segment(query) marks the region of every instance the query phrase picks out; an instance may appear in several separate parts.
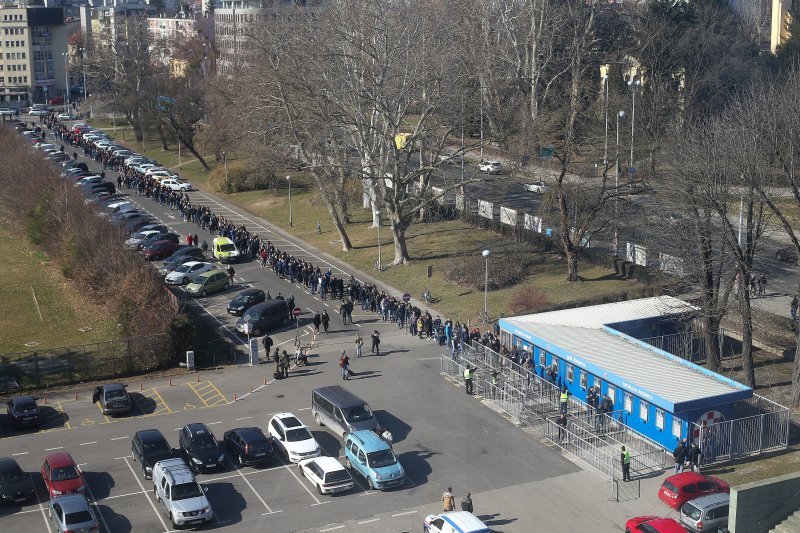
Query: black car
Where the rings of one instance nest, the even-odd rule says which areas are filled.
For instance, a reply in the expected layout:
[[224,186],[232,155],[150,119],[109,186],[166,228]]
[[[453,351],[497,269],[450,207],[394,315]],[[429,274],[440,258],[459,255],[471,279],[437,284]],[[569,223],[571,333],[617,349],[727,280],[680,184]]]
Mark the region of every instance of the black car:
[[30,473],[23,471],[15,460],[11,458],[0,458],[0,501],[3,503],[20,503],[35,497],[35,490]]
[[179,443],[180,449],[188,466],[196,472],[212,470],[222,466],[224,462],[224,457],[223,450],[212,433],[205,424],[199,423],[192,423],[183,427],[180,432]]
[[159,461],[172,458],[172,450],[161,432],[155,429],[142,430],[137,432],[132,440],[132,454],[133,460],[139,462],[145,479],[151,479],[153,466]]
[[16,427],[22,427],[39,426],[41,423],[41,413],[37,403],[37,398],[29,396],[16,396],[7,402],[7,413],[11,420],[12,424]]
[[131,410],[131,399],[126,389],[127,385],[117,383],[112,384],[107,384],[96,387],[93,394],[93,403],[99,403],[102,413],[105,415],[109,414],[113,415],[128,414]]
[[169,233],[169,228],[165,225],[157,223],[155,224],[149,224],[142,227],[139,231],[157,231],[163,233]]
[[274,451],[271,439],[264,434],[261,429],[254,427],[232,429],[226,432],[223,439],[224,445],[230,456],[236,458],[236,462],[241,466],[262,464],[269,461],[273,458]]
[[266,295],[264,291],[260,289],[248,289],[241,292],[234,298],[229,303],[227,307],[227,312],[235,316],[240,316],[246,312],[251,307],[255,305],[266,301]]

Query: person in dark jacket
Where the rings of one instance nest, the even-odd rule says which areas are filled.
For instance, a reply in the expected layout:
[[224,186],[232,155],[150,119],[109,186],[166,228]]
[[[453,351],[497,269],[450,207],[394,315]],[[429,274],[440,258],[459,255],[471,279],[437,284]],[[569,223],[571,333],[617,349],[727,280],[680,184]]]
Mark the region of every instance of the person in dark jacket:
[[327,315],[327,311],[323,310],[321,316],[321,323],[325,334],[329,333],[328,332],[330,322],[330,318],[328,314]]
[[680,441],[679,445],[673,450],[673,456],[675,464],[675,474],[679,473],[683,470],[683,466],[685,461],[687,452],[685,444],[685,441]]
[[693,442],[691,447],[688,451],[688,458],[693,472],[700,472],[699,462],[701,453],[697,442]]
[[461,507],[462,511],[473,513],[473,504],[471,498],[471,494],[467,491],[465,495],[461,502]]
[[317,311],[314,316],[313,321],[314,328],[314,332],[318,334],[321,323],[321,316],[319,312]]
[[263,344],[265,351],[267,363],[269,361],[270,357],[270,353],[273,342],[271,338],[268,335],[264,337],[263,342]]

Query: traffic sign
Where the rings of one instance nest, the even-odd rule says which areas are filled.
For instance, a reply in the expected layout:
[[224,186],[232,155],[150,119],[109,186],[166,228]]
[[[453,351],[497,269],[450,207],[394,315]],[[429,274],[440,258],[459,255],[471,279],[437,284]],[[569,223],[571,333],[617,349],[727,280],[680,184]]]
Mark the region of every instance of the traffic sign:
[[411,298],[411,295],[408,293],[404,293],[406,294],[403,294],[402,298],[404,302],[409,302]]
[[295,307],[292,312],[295,317],[300,316],[302,313],[302,309],[299,307]]

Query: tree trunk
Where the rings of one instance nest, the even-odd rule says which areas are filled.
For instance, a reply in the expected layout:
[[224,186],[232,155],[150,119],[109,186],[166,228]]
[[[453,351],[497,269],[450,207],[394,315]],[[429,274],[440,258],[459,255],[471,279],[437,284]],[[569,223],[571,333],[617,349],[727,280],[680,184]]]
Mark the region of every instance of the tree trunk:
[[166,151],[169,149],[168,146],[167,140],[163,130],[163,128],[160,123],[157,127],[157,130],[162,147],[162,151]]
[[202,167],[205,171],[209,171],[210,167],[201,155],[195,148],[194,146],[190,144],[182,143],[198,161]]
[[405,227],[402,222],[396,214],[392,214],[390,220],[394,243],[395,257],[392,264],[394,265],[407,264],[410,259],[408,253],[405,235]]
[[565,247],[565,254],[567,265],[568,272],[567,277],[567,281],[572,282],[579,281],[578,268],[578,264],[579,254],[578,250],[571,246],[569,247]]
[[703,331],[703,338],[706,349],[706,365],[709,370],[716,372],[720,369],[720,364],[719,324],[719,320],[713,319],[707,315],[702,317]]
[[750,387],[755,388],[756,385],[753,365],[752,346],[752,311],[750,302],[749,287],[750,275],[743,275],[740,277],[748,283],[743,287],[739,301],[742,321],[742,363],[743,367],[745,384]]
[[798,327],[798,333],[796,343],[792,377],[791,396],[791,407],[800,407],[800,327]]

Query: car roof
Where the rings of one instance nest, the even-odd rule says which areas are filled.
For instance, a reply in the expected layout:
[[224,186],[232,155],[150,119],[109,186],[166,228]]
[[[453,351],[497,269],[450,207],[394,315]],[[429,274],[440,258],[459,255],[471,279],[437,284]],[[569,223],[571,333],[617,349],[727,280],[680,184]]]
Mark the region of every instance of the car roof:
[[202,273],[196,278],[194,279],[198,279],[201,277],[209,277],[216,274],[220,273],[225,274],[225,272],[220,269],[216,268]]
[[370,451],[376,451],[390,449],[392,448],[381,438],[372,431],[370,430],[358,430],[349,434],[347,438],[359,442],[362,446]]
[[102,385],[103,388],[105,392],[120,390],[125,390],[125,386],[123,384],[119,383],[113,383],[109,384],[106,384]]
[[288,305],[285,300],[272,299],[255,305],[248,310],[248,314],[249,312],[256,313],[270,308],[285,307]]
[[235,428],[230,431],[235,432],[240,435],[243,439],[248,441],[259,440],[267,440],[266,436],[260,428],[254,427],[246,427],[242,428]]
[[211,431],[205,424],[201,423],[190,423],[183,427],[188,430],[191,436],[193,436],[201,432],[209,433],[209,435],[213,435]]
[[490,529],[479,519],[470,512],[463,511],[451,512],[434,516],[442,519],[451,526],[454,531],[461,533],[489,533]]
[[181,266],[194,266],[198,264],[206,264],[205,262],[201,261],[196,261],[192,260],[194,261],[188,261],[182,264]]
[[0,471],[7,471],[9,470],[19,468],[17,461],[12,458],[6,457],[0,457]]
[[692,483],[696,483],[701,481],[705,481],[711,479],[707,476],[696,472],[681,472],[683,473],[676,474],[669,477],[665,480],[677,486],[681,486]]
[[50,454],[44,459],[48,462],[52,468],[55,468],[69,466],[73,466],[76,464],[70,454],[66,452],[55,452],[57,453]]
[[51,505],[59,504],[66,513],[87,510],[89,506],[88,502],[84,496],[80,494],[67,494],[51,498]]
[[218,244],[233,244],[232,240],[226,237],[216,237],[213,241],[213,243]]
[[[273,418],[278,419],[283,426],[289,429],[299,427],[305,427],[305,423],[304,425],[297,416],[292,413],[288,412],[274,414]],[[294,425],[288,425],[285,420],[289,418],[294,418],[297,422],[296,425],[293,421],[289,421]]]
[[358,406],[366,404],[366,402],[346,389],[338,385],[316,388],[312,392],[334,402],[338,406],[344,409],[355,406]]
[[252,288],[241,291],[237,296],[250,296],[259,294],[265,292],[261,289]]
[[321,467],[323,471],[327,472],[339,470],[345,470],[345,467],[336,458],[327,456],[320,456],[315,458],[306,460],[308,461],[312,461]]
[[139,430],[134,436],[138,436],[140,440],[144,443],[148,443],[157,441],[166,440],[162,433],[156,429],[148,429],[144,430]]
[[687,502],[698,508],[702,508],[723,503],[728,503],[730,500],[730,494],[726,492],[719,493],[716,493],[703,496],[693,499]]
[[31,403],[35,403],[35,399],[33,397],[29,396],[16,396],[11,399],[11,401],[15,404],[13,405]]

